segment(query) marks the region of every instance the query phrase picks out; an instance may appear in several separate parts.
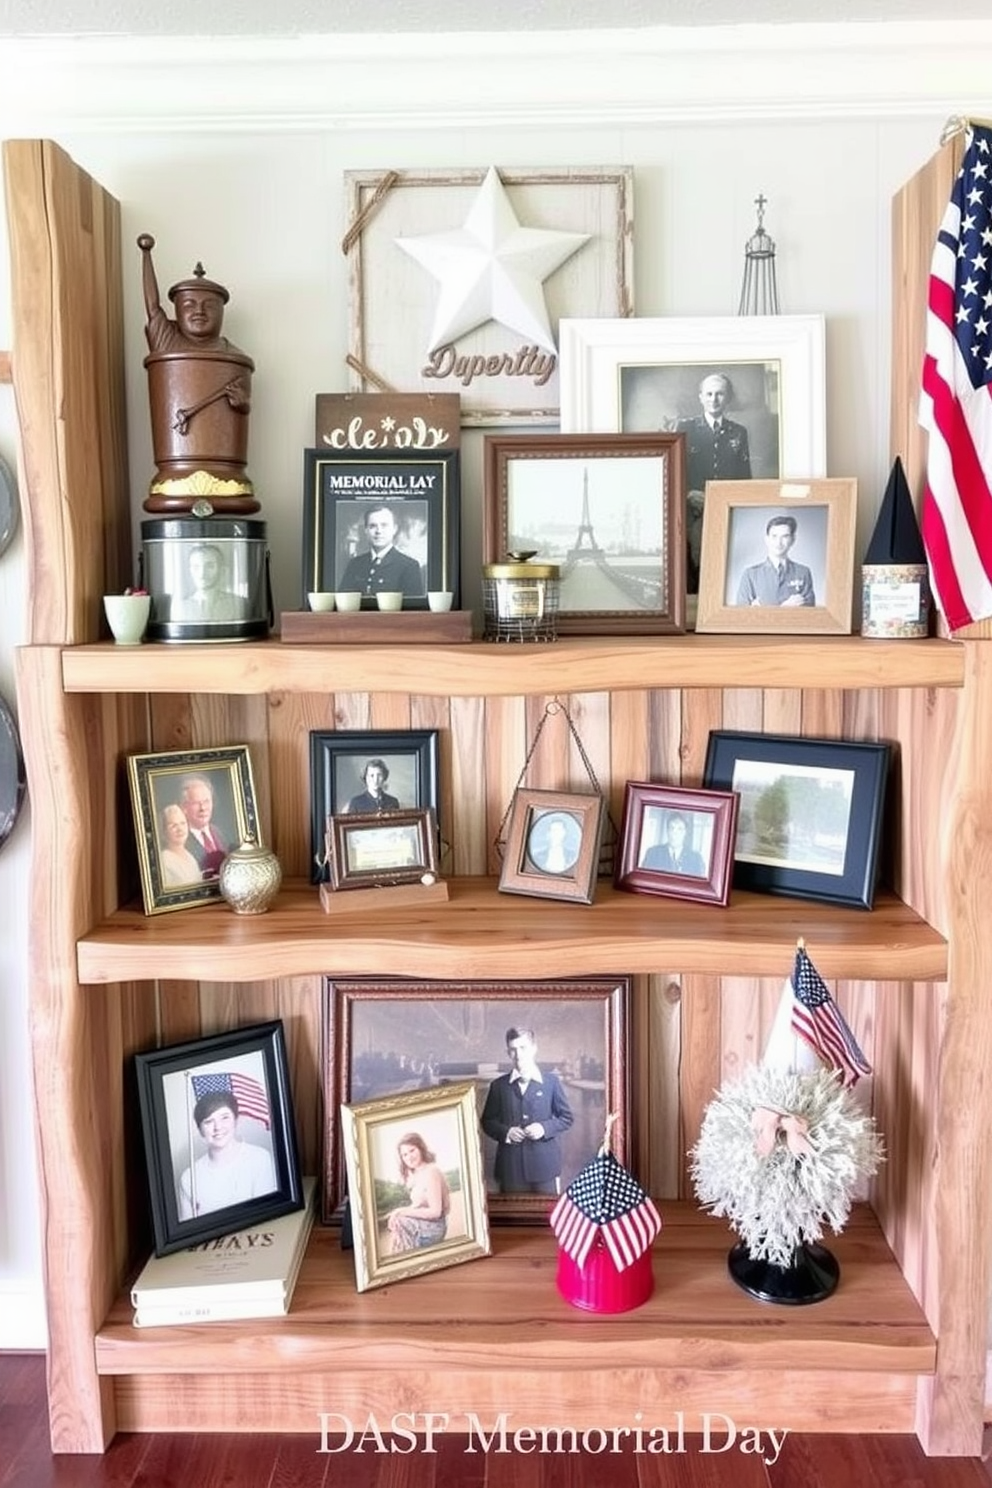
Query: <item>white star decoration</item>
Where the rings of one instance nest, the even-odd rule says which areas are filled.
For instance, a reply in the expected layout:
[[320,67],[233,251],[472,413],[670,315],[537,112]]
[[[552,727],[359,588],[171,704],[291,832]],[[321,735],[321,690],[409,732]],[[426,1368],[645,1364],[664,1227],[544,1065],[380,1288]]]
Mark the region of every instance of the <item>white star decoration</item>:
[[493,320],[554,354],[555,350],[542,283],[588,240],[588,234],[521,227],[495,167],[489,169],[462,229],[395,240],[398,247],[427,269],[441,286],[427,352]]

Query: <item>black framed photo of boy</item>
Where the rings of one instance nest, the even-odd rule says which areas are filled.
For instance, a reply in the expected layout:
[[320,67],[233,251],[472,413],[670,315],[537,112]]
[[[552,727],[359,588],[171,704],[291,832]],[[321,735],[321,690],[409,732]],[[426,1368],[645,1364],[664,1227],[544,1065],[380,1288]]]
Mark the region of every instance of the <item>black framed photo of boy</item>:
[[275,1021],[134,1055],[134,1060],[157,1255],[165,1254],[300,1208],[303,1202],[282,1022]]
[[460,484],[458,451],[382,450],[368,453],[344,450],[309,449],[305,451],[304,505],[303,608],[308,592],[359,592],[363,609],[376,609],[379,593],[396,592],[403,594],[402,609],[428,610],[428,591],[452,591],[456,610],[459,603]]

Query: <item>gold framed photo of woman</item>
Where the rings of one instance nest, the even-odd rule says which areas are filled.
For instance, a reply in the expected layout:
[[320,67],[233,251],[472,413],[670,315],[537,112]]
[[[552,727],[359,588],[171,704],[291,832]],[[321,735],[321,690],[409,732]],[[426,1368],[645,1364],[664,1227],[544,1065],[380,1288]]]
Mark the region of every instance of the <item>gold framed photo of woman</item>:
[[127,769],[134,818],[144,910],[149,915],[199,906],[220,899],[219,874],[223,859],[248,837],[260,838],[249,746],[241,744],[225,747],[128,756]]
[[276,1020],[134,1055],[134,1061],[156,1251],[160,1256],[255,1225],[303,1207],[303,1198],[282,1021]]
[[340,1106],[350,1204],[357,1290],[363,1291],[488,1255],[491,1249],[474,1086],[470,1081]]

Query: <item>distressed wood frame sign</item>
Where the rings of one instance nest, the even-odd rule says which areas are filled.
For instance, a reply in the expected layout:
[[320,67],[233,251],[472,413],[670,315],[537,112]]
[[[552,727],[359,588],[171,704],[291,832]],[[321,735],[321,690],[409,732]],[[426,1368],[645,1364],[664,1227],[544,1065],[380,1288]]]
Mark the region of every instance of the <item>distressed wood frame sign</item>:
[[484,562],[496,562],[512,551],[537,550],[541,562],[555,562],[561,571],[556,628],[559,634],[612,634],[681,633],[685,627],[685,567],[683,561],[684,466],[682,437],[676,434],[632,435],[569,435],[534,433],[520,437],[493,435],[485,437]]
[[497,1095],[505,1088],[510,1065],[505,1038],[509,1029],[531,1029],[535,1034],[537,1063],[549,1094],[560,1082],[573,1119],[555,1138],[562,1190],[595,1155],[603,1140],[607,1113],[616,1113],[610,1145],[622,1163],[630,1160],[631,1128],[628,1027],[631,1014],[632,978],[599,976],[538,981],[423,981],[394,978],[325,978],[323,1013],[324,1170],[323,1215],[325,1222],[338,1216],[344,1196],[343,1152],[338,1116],[342,1104],[471,1082],[483,1134],[482,1145],[490,1218],[495,1222],[538,1222],[548,1216],[554,1197],[504,1187],[495,1177],[498,1141],[483,1119],[494,1083]]
[[701,551],[700,582],[696,631],[713,633],[844,634],[851,633],[857,510],[857,481],[852,478],[785,482],[769,481],[711,482],[707,487]]
[[[458,322],[472,317],[446,315],[438,282],[422,262],[397,244],[436,235],[463,236],[475,212],[483,210],[483,188],[492,169],[345,171],[348,225],[342,245],[349,262],[350,332],[347,362],[355,391],[459,393],[463,425],[517,422],[558,422],[559,398],[557,327],[563,316],[625,317],[633,314],[633,170],[629,167],[592,167],[574,169],[500,169],[497,176],[520,228],[581,235],[585,240],[535,287],[544,302],[552,344],[542,344],[543,325],[535,323],[536,334],[511,328],[491,318],[459,332]],[[452,269],[446,271],[444,295],[452,295]]]

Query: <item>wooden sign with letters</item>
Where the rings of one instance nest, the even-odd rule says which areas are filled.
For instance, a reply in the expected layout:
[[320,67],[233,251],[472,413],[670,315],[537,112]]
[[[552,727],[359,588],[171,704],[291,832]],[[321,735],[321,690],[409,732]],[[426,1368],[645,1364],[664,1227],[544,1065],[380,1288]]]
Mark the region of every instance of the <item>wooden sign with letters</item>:
[[316,395],[315,444],[321,448],[373,452],[389,449],[425,450],[451,450],[460,447],[461,399],[457,393],[336,393]]

